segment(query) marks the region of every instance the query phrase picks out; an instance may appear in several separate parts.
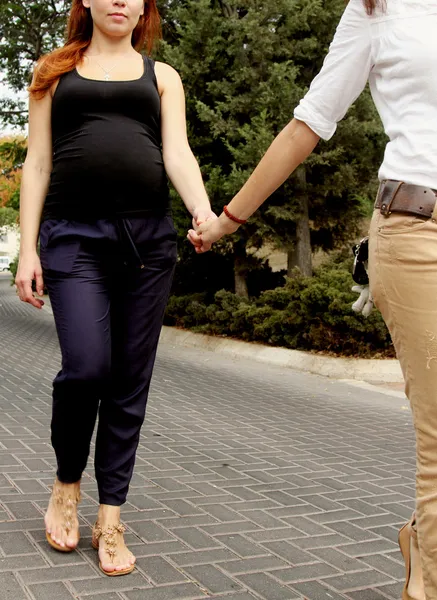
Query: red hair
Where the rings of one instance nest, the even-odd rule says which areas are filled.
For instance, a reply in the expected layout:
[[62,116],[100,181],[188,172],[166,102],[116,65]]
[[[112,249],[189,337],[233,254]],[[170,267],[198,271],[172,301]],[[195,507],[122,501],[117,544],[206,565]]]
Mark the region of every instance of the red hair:
[[374,12],[379,3],[379,1],[377,0],[364,0],[364,4],[366,8],[369,15],[372,15]]
[[[40,59],[35,70],[34,78],[28,92],[33,97],[39,99],[43,97],[54,83],[64,74],[73,70],[81,61],[86,50],[90,44],[93,31],[93,24],[91,15],[89,10],[83,6],[82,0],[73,0],[68,22],[65,45]],[[156,4],[156,0],[145,0],[144,14],[140,18],[139,22],[132,34],[132,44],[136,51],[141,51],[145,48],[149,54],[152,50],[155,43],[161,36],[161,19]]]

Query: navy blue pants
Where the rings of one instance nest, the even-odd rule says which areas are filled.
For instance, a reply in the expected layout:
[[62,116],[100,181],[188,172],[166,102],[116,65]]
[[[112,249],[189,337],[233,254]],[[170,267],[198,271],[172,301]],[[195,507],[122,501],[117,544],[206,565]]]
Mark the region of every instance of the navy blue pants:
[[54,380],[51,437],[57,460],[59,481],[70,484],[79,480],[86,466],[92,437],[98,415],[98,423],[95,453],[95,471],[98,484],[100,503],[119,506],[125,502],[134,466],[136,452],[143,422],[159,336],[177,257],[176,233],[170,216],[152,216],[132,219],[102,220],[90,224],[61,220],[49,220],[42,223],[40,233],[41,260],[45,282],[52,305],[62,356],[62,368]]

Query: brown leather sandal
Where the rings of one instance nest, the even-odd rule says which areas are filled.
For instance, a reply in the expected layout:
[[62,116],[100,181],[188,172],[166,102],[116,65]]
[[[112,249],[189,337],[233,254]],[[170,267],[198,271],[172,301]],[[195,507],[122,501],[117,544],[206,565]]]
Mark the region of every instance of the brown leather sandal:
[[[100,542],[102,538],[105,545],[105,551],[109,556],[112,562],[117,552],[117,534],[123,536],[126,530],[124,526],[120,523],[102,529],[98,523],[96,523],[93,528],[92,541],[92,545],[94,549],[99,550]],[[122,570],[106,571],[103,567],[101,561],[99,561],[99,568],[106,576],[120,576],[132,573],[135,568],[135,563],[126,569]]]
[[[411,552],[411,546],[412,544],[418,549],[416,521],[415,514],[412,518],[400,531],[399,534],[399,544],[401,552],[405,562],[406,572],[406,578],[402,596],[402,600],[417,600],[409,595],[408,589],[412,573]],[[423,600],[425,600],[425,596],[423,596]]]
[[[68,536],[73,527],[73,520],[74,516],[77,511],[77,506],[82,498],[79,490],[74,494],[66,494],[63,489],[56,480],[53,486],[52,498],[51,499],[60,509],[63,520],[62,528]],[[51,547],[60,552],[68,553],[74,551],[76,547],[72,548],[67,546],[61,546],[54,541],[46,529],[46,537],[47,541]]]

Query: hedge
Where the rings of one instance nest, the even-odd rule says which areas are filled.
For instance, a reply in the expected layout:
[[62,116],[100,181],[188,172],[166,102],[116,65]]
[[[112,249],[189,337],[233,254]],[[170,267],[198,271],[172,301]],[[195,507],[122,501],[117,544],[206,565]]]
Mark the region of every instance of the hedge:
[[379,312],[375,309],[368,319],[353,312],[351,306],[358,296],[350,290],[354,283],[350,274],[351,262],[337,255],[316,270],[312,278],[302,276],[297,270],[292,277],[287,279],[285,286],[262,292],[258,298],[246,299],[224,290],[217,292],[212,303],[207,303],[207,294],[199,293],[187,296],[171,296],[166,313],[165,324],[209,334],[231,337],[270,345],[302,350],[329,353],[346,356],[375,357],[394,357],[394,351],[388,331]]

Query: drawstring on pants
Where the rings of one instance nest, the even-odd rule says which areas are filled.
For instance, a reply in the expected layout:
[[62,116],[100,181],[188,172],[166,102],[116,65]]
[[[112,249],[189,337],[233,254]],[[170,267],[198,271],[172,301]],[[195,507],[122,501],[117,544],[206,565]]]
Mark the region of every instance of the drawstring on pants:
[[117,221],[117,227],[119,231],[121,238],[126,237],[133,251],[135,256],[139,262],[140,268],[144,270],[145,266],[132,237],[130,231],[128,224],[130,222],[126,219],[121,219]]

